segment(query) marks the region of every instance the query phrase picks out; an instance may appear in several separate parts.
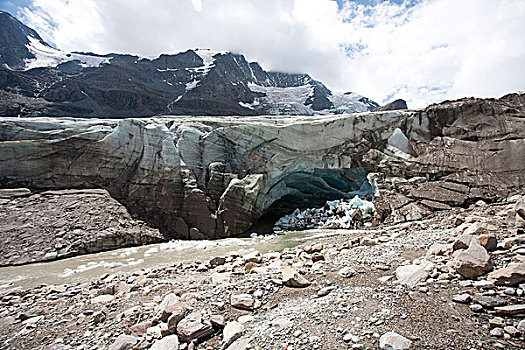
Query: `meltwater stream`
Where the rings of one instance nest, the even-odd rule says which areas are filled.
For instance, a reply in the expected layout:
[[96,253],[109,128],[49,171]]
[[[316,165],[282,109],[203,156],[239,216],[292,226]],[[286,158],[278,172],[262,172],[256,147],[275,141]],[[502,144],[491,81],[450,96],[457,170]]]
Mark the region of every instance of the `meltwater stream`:
[[292,232],[284,235],[278,235],[256,236],[248,238],[231,238],[209,241],[176,241],[115,250],[79,256],[61,260],[0,268],[0,293],[17,288],[32,288],[44,284],[53,285],[74,284],[94,280],[106,273],[129,273],[143,269],[166,267],[177,263],[198,260],[204,262],[216,256],[226,255],[238,251],[241,255],[254,249],[264,253],[271,251],[281,251],[286,248],[297,246],[314,233],[310,232]]

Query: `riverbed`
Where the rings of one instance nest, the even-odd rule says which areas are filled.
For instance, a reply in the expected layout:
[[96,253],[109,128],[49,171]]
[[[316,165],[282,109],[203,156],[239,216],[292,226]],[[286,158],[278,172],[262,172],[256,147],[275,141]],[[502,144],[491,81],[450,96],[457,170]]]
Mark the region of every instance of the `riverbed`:
[[278,252],[298,245],[310,237],[320,233],[315,231],[292,232],[279,235],[253,235],[247,238],[230,238],[215,240],[184,241],[180,240],[121,249],[78,256],[65,259],[0,268],[0,293],[9,290],[20,288],[32,288],[43,284],[52,285],[69,285],[94,280],[107,273],[114,274],[131,273],[145,269],[171,266],[181,262],[194,261],[206,261],[216,256],[229,255],[236,251],[243,255],[255,249],[262,253],[273,251]]

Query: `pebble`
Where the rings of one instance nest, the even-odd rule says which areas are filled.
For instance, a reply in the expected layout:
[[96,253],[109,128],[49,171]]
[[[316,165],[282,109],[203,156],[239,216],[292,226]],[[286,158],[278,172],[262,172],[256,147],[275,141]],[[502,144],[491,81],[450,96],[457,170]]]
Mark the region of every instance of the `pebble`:
[[344,267],[338,271],[338,275],[339,275],[345,278],[349,278],[354,276],[355,274],[356,276],[356,272],[353,268],[349,267]]
[[248,310],[252,310],[254,306],[254,300],[252,296],[248,294],[235,294],[230,297],[230,304],[234,307],[240,309]]
[[391,331],[384,334],[380,337],[380,349],[395,350],[403,350],[411,348],[412,341],[408,339],[403,336]]

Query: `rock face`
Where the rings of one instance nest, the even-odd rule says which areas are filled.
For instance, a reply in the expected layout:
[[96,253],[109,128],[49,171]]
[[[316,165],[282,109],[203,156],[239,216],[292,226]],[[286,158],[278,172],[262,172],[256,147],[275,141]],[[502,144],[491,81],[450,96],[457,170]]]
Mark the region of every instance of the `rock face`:
[[[370,198],[375,192],[374,203],[383,217],[416,219],[436,210],[457,206],[466,206],[480,199],[488,201],[521,188],[525,182],[525,95],[510,95],[498,100],[468,99],[431,106],[422,111],[386,112],[354,115],[301,117],[173,117],[117,120],[54,118],[0,118],[0,186],[6,188],[23,187],[35,190],[82,188],[103,188],[133,214],[159,228],[166,238],[215,238],[235,235],[247,230],[262,216],[273,211],[290,213],[294,208],[322,206],[328,200],[353,197],[357,194]],[[401,143],[389,142],[394,132],[407,138],[402,150],[393,147]],[[406,153],[409,145],[414,155]]]
[[243,55],[205,50],[192,50],[172,55],[161,55],[153,60],[135,56],[116,54],[105,55],[69,53],[54,49],[42,40],[38,34],[7,13],[1,12],[0,20],[0,115],[11,116],[48,116],[111,117],[152,116],[162,114],[189,115],[246,115],[279,114],[311,115],[315,113],[339,113],[366,112],[378,107],[377,103],[355,93],[333,93],[320,82],[316,81],[306,74],[296,74],[265,72],[257,62],[247,62]]
[[27,189],[18,189],[10,190],[0,189],[0,228],[2,244],[0,244],[0,266],[17,264],[68,257],[81,254],[92,253],[127,246],[165,241],[164,236],[144,223],[132,218],[126,209],[109,195],[107,191],[99,189],[85,190],[62,190],[33,193]]

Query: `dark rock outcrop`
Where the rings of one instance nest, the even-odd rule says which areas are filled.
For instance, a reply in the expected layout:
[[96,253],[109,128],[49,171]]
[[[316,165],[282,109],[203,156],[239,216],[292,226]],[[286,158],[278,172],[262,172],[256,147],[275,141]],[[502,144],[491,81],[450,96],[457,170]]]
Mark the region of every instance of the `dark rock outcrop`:
[[404,110],[408,109],[406,101],[402,99],[397,99],[387,104],[376,109],[376,111],[380,111],[399,110]]

